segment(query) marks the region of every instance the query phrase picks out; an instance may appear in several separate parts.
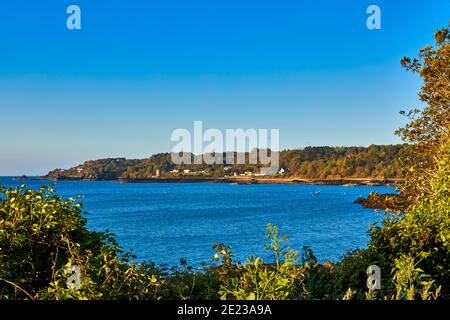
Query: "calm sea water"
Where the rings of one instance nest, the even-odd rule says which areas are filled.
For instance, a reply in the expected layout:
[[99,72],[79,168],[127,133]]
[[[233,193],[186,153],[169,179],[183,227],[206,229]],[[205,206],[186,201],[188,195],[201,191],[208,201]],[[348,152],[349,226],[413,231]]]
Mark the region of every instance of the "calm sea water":
[[[359,196],[367,196],[371,191],[384,192],[395,192],[387,187],[357,187],[290,185],[237,185],[206,183],[160,183],[140,184],[99,181],[59,181],[55,188],[58,194],[69,196],[83,195],[84,208],[88,213],[88,227],[92,230],[100,231],[109,230],[116,234],[118,242],[127,250],[133,250],[140,260],[151,260],[159,264],[177,265],[180,258],[186,258],[191,265],[198,266],[202,262],[207,262],[214,253],[211,248],[212,244],[222,242],[231,246],[237,258],[241,260],[252,254],[260,254],[264,256],[263,246],[265,242],[264,233],[266,224],[271,223],[279,227],[282,233],[289,237],[291,247],[299,250],[305,245],[310,246],[320,262],[338,260],[347,250],[366,246],[368,240],[367,231],[370,224],[381,220],[381,214],[352,203]],[[5,187],[25,184],[32,189],[51,181],[14,181],[10,178],[0,177],[0,181]]]

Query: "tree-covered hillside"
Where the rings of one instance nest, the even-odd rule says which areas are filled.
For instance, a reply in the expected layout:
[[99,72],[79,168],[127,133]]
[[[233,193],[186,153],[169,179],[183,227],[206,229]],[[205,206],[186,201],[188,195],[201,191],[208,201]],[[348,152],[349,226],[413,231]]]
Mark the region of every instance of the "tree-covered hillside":
[[130,167],[138,164],[141,160],[128,160],[124,158],[109,158],[107,159],[102,159],[93,161],[91,160],[80,165],[66,170],[60,169],[55,169],[47,174],[47,178],[58,179],[69,179],[78,180],[82,179],[95,180],[118,180],[125,170]]
[[372,145],[366,148],[364,147],[310,147],[300,150],[285,151],[280,153],[280,160],[281,166],[287,167],[294,176],[306,178],[318,178],[322,179],[333,178],[343,178],[347,177],[358,178],[398,178],[402,176],[399,159],[402,149],[402,145]]
[[[399,161],[404,145],[372,145],[368,147],[307,147],[303,149],[281,151],[279,155],[280,161],[280,168],[284,169],[283,176],[312,179],[370,178],[402,178],[401,166]],[[246,172],[259,173],[263,164],[243,164],[229,165],[225,163],[212,165],[202,164],[190,164],[176,165],[172,162],[170,153],[161,153],[142,160],[127,160],[123,158],[88,161],[81,165],[67,170],[56,169],[46,176],[55,179],[87,179],[91,180],[140,179],[148,179],[158,175],[167,177],[188,175],[193,176],[223,177],[227,175],[242,174]]]

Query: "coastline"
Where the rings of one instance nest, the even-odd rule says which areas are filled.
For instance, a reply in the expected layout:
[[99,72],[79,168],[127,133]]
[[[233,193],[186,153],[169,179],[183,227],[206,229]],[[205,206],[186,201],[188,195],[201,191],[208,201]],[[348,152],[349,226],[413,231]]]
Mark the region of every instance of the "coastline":
[[68,178],[58,179],[43,176],[41,179],[47,179],[57,181],[63,180],[82,181],[117,181],[123,183],[218,183],[241,184],[288,184],[311,185],[337,185],[350,187],[359,186],[397,186],[402,184],[405,180],[396,178],[392,179],[358,178],[330,179],[313,179],[291,178],[252,177],[159,177],[136,179],[86,179]]

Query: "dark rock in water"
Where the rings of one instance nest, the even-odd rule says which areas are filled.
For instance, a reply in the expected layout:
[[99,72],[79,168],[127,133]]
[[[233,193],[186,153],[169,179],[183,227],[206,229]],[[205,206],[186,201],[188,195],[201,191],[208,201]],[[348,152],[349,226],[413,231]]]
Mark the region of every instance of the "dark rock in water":
[[362,205],[367,208],[389,210],[403,211],[409,204],[409,203],[406,197],[400,194],[379,194],[376,192],[371,192],[367,198],[358,197],[353,203]]
[[19,177],[14,177],[13,180],[18,181],[22,181],[31,180],[28,176],[24,175],[23,175]]
[[362,197],[358,197],[354,202],[353,200],[353,203],[358,204],[363,204],[366,200],[366,199]]

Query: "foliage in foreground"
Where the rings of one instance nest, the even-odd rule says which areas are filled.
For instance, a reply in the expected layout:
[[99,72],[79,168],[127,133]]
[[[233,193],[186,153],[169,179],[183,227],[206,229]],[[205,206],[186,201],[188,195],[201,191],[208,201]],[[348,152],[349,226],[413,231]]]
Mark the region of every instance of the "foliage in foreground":
[[440,151],[443,142],[449,137],[450,129],[450,31],[448,27],[436,31],[434,37],[435,45],[428,45],[419,51],[418,58],[403,58],[401,62],[403,67],[410,71],[419,75],[423,82],[421,89],[418,93],[420,101],[425,105],[423,109],[414,108],[408,112],[400,111],[411,120],[405,126],[395,132],[408,144],[403,153],[402,160],[406,182],[402,191],[414,199],[431,192],[430,182],[437,166],[436,156]]
[[368,250],[376,253],[379,264],[387,267],[395,266],[395,261],[403,256],[414,260],[417,268],[423,271],[421,282],[426,280],[436,288],[441,286],[443,295],[450,298],[450,164],[450,139],[445,136],[437,157],[436,170],[430,178],[428,194],[421,197],[404,212],[392,213],[386,217],[381,227],[373,228],[371,232],[371,242]]
[[[153,264],[139,264],[130,261],[131,255],[122,252],[111,234],[89,231],[86,227],[86,220],[82,215],[81,204],[75,199],[66,199],[54,194],[51,188],[43,187],[36,191],[21,187],[14,189],[1,189],[0,214],[0,297],[4,299],[86,299],[119,298],[123,299],[136,298],[154,298],[160,283],[153,273]],[[81,290],[66,290],[67,270],[72,265],[79,265],[81,273]]]

